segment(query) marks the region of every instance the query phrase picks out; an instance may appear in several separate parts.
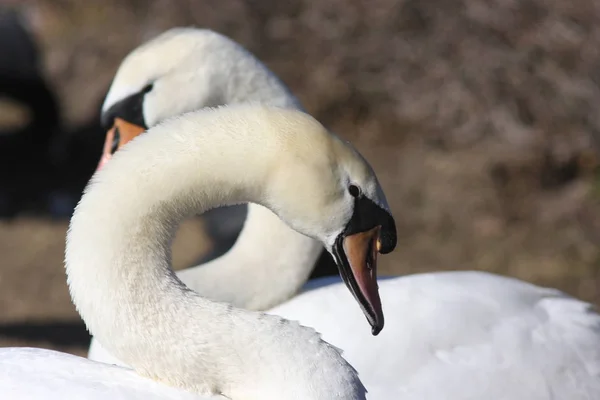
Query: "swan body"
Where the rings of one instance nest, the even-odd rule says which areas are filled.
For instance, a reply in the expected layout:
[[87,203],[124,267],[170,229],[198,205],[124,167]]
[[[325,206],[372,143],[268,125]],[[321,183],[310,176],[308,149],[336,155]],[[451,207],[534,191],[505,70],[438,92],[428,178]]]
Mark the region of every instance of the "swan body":
[[75,399],[100,400],[225,400],[224,396],[203,396],[191,393],[184,390],[170,387],[140,376],[130,369],[98,363],[69,354],[39,348],[1,348],[0,353],[0,386],[2,390],[2,398],[13,400],[50,400]]
[[[315,327],[323,335],[323,339],[343,349],[343,355],[358,371],[369,392],[367,399],[445,399],[460,400],[489,398],[507,400],[600,399],[600,318],[591,305],[568,296],[558,290],[540,287],[516,279],[483,272],[458,271],[417,274],[398,278],[380,279],[379,290],[387,314],[386,327],[376,339],[359,326],[360,314],[350,301],[338,301],[347,296],[341,283],[325,286],[298,295],[284,304],[273,308],[268,313],[300,321],[303,325]],[[304,306],[304,296],[319,302],[319,312],[313,312]],[[341,315],[345,317],[332,319],[331,315]]]
[[[253,201],[271,209],[295,229],[319,241],[335,256],[339,269],[376,334],[383,326],[383,314],[376,284],[376,251],[387,254],[396,246],[395,225],[382,190],[370,166],[352,147],[326,131],[315,119],[300,111],[246,105],[199,111],[160,124],[134,140],[93,177],[72,218],[67,236],[65,267],[72,300],[90,331],[109,352],[130,366],[139,376],[201,396],[223,396],[230,399],[261,400],[289,399],[293,400],[364,399],[366,392],[355,370],[342,357],[338,349],[321,340],[316,330],[272,315],[244,310],[207,299],[183,286],[170,267],[170,244],[178,223],[184,218],[217,206]],[[80,399],[97,386],[96,377],[102,380],[101,390],[110,390],[110,382],[101,377],[118,373],[114,366],[39,352],[33,357],[53,360],[45,367],[33,368],[44,379],[36,382],[32,374],[13,381],[0,378],[0,393],[27,393],[28,384],[53,393],[55,369],[62,359],[71,368],[73,380],[83,387]],[[128,370],[120,369],[127,390],[136,391],[141,380],[127,382]],[[17,350],[19,360],[26,356],[26,350]]]
[[[444,399],[459,400],[490,398],[506,400],[594,399],[600,397],[600,317],[589,304],[570,297],[557,290],[536,286],[516,279],[483,272],[458,271],[454,272],[426,273],[394,278],[380,278],[379,291],[388,316],[385,329],[375,339],[360,324],[363,318],[347,292],[346,286],[329,277],[312,280],[309,291],[302,293],[285,303],[266,311],[271,314],[298,321],[303,325],[314,327],[321,333],[324,340],[342,349],[344,358],[359,371],[361,380],[368,389],[367,399]],[[318,312],[305,307],[305,297],[319,303]],[[108,362],[122,363],[107,353],[102,353]]]

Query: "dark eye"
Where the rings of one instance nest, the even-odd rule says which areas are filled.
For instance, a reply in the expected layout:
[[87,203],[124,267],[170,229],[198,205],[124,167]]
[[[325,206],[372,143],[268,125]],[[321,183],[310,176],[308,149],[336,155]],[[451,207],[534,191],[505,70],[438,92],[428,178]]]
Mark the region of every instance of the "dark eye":
[[153,84],[151,83],[147,85],[142,89],[142,93],[146,94],[146,93],[150,92],[153,88]]
[[120,143],[120,132],[118,127],[115,127],[114,131],[113,140],[111,146],[110,153],[113,154],[117,151]]
[[358,197],[360,194],[360,190],[358,186],[354,185],[350,185],[348,188],[350,194],[354,197]]

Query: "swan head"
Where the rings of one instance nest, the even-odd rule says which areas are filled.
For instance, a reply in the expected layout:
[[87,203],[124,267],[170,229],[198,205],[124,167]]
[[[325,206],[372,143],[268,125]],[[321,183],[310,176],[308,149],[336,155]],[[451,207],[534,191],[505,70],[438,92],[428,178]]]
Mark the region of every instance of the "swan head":
[[342,278],[361,307],[371,326],[373,335],[377,335],[383,327],[384,320],[377,282],[377,255],[393,252],[397,242],[396,226],[384,193],[371,166],[350,144],[329,132],[315,119],[304,113],[285,111],[291,120],[277,123],[276,129],[286,130],[293,126],[294,132],[280,137],[285,146],[276,157],[275,167],[270,169],[268,196],[274,200],[265,204],[296,230],[321,242],[334,258]]
[[225,36],[211,30],[186,27],[179,27],[168,30],[138,47],[127,55],[119,67],[103,104],[101,118],[102,125],[107,131],[103,152],[98,168],[103,166],[115,152],[135,137],[163,120],[205,107],[251,101],[285,107],[300,108],[299,102],[272,72],[242,46]]
[[183,98],[182,94],[192,95],[190,88],[184,87],[192,72],[184,66],[190,63],[185,60],[190,58],[195,42],[194,29],[179,28],[168,31],[132,51],[123,61],[114,78],[102,108],[101,123],[107,131],[103,152],[98,168],[102,168],[117,150],[164,118],[190,111],[196,108],[194,102]]

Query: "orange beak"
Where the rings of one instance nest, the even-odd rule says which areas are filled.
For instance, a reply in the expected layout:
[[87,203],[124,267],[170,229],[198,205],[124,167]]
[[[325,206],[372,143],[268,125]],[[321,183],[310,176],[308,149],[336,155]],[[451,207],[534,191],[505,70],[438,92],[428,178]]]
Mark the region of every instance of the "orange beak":
[[383,328],[384,318],[381,301],[378,289],[377,278],[377,256],[381,245],[379,239],[381,226],[377,226],[370,230],[346,236],[343,240],[342,245],[345,254],[351,271],[349,279],[351,292],[357,297],[371,324],[374,336]]
[[120,118],[115,118],[113,127],[107,132],[102,155],[97,168],[99,170],[111,159],[113,154],[123,146],[137,136],[144,132],[146,129],[137,125],[128,122]]

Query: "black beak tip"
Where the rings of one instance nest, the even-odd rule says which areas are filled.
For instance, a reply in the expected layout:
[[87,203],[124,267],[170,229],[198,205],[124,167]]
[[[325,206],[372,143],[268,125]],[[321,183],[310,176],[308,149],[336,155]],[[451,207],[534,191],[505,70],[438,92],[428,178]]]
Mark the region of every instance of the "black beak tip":
[[372,325],[372,334],[373,336],[377,336],[381,331],[383,328],[383,324],[379,325]]
[[377,336],[382,330],[384,327],[384,320],[383,315],[380,315],[373,319],[369,318],[369,322],[371,326],[371,331],[373,336]]

